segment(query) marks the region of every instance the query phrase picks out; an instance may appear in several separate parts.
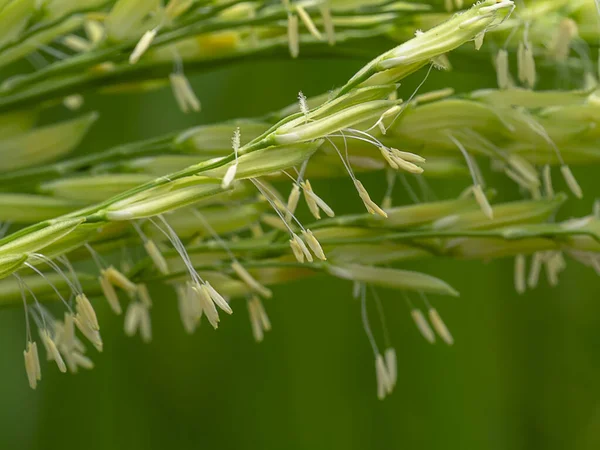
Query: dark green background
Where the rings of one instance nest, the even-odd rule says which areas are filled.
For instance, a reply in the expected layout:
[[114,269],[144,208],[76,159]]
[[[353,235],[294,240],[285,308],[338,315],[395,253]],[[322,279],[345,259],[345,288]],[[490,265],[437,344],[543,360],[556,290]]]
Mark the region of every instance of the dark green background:
[[[513,289],[511,260],[487,263],[441,260],[409,265],[444,278],[463,293],[460,298],[431,298],[456,338],[456,346],[430,345],[418,335],[401,294],[381,291],[390,333],[398,354],[399,374],[395,393],[383,402],[377,400],[373,356],[360,322],[359,305],[351,296],[351,284],[331,279],[317,279],[275,288],[275,298],[264,302],[274,326],[261,345],[253,341],[244,303],[234,304],[234,315],[224,318],[217,333],[205,325],[193,336],[184,335],[172,291],[153,286],[154,341],[148,345],[122,335],[122,319],[110,314],[104,302],[97,302],[105,345],[104,354],[93,353],[96,369],[76,375],[61,375],[53,364],[42,364],[43,379],[37,391],[28,389],[22,359],[25,332],[22,309],[0,311],[0,449],[237,449],[508,449],[512,450],[597,449],[600,445],[600,326],[597,277],[590,270],[570,262],[558,288],[550,289],[543,277],[537,290],[518,297]],[[299,89],[312,96],[340,84],[366,61],[257,62],[190,77],[203,104],[202,113],[186,117],[178,111],[168,88],[143,95],[91,96],[84,107],[101,111],[101,119],[78,152],[98,151],[108,146],[216,120],[261,114],[293,102]],[[461,91],[494,86],[494,75],[489,62],[453,58],[454,73],[433,73],[423,90],[452,86]],[[340,212],[357,211],[362,207],[348,180],[314,183],[316,191]],[[586,193],[584,201],[571,200],[561,215],[587,214],[596,191],[593,168],[575,170]],[[432,183],[438,197],[452,197],[469,183],[467,179]],[[517,190],[497,175],[487,180],[500,191],[500,199],[515,198]],[[379,176],[367,176],[363,179],[375,198],[381,198],[384,187]],[[403,85],[400,96],[407,98],[425,73],[420,71]],[[371,318],[378,338],[382,335],[372,307]],[[407,196],[397,189],[396,204],[408,202]]]

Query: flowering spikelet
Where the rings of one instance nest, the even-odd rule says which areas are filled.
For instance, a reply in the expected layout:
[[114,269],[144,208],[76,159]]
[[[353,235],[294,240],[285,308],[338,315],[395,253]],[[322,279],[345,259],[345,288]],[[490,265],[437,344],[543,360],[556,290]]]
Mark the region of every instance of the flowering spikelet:
[[429,324],[420,309],[415,308],[411,310],[411,315],[415,324],[417,328],[421,334],[428,342],[433,344],[435,341],[435,335]]
[[24,357],[26,372],[28,379],[29,384],[31,388],[35,390],[37,386],[37,382],[41,380],[41,371],[38,352],[36,342],[28,341],[26,349],[24,352]]
[[430,321],[433,327],[437,333],[447,345],[453,345],[454,341],[453,337],[444,323],[436,309],[430,307],[428,313]]

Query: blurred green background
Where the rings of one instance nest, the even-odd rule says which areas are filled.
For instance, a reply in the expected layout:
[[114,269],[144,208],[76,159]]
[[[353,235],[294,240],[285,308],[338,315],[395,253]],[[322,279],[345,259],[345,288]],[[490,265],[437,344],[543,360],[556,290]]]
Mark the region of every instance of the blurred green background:
[[[455,336],[455,346],[429,345],[419,336],[400,293],[380,291],[391,336],[398,355],[399,375],[395,393],[384,401],[377,400],[373,355],[361,325],[359,304],[352,298],[350,283],[324,278],[274,288],[274,299],[264,302],[274,328],[260,345],[253,342],[245,303],[234,304],[234,316],[224,318],[217,333],[205,324],[193,337],[183,333],[173,293],[161,286],[152,286],[154,341],[148,345],[122,335],[122,319],[110,314],[104,302],[96,302],[105,342],[104,354],[93,354],[96,369],[75,375],[61,375],[53,364],[42,365],[43,379],[37,391],[29,390],[22,361],[25,330],[21,309],[0,311],[0,449],[129,449],[361,449],[404,448],[427,449],[600,449],[600,311],[598,281],[592,271],[571,262],[558,288],[550,289],[544,278],[536,290],[519,297],[513,290],[512,261],[476,262],[440,260],[416,263],[409,266],[442,277],[462,292],[461,298],[430,298]],[[366,61],[302,60],[297,61],[257,62],[190,76],[204,109],[200,114],[185,116],[179,112],[168,88],[142,95],[90,96],[84,108],[101,111],[101,119],[78,152],[95,152],[113,145],[203,123],[261,114],[294,102],[299,89],[312,96],[339,85]],[[433,72],[422,91],[451,86],[461,91],[494,86],[495,78],[490,64],[454,56],[452,73]],[[313,183],[316,191],[340,213],[363,210],[348,179]],[[589,212],[596,189],[594,167],[575,170],[587,196],[582,201],[571,200],[561,213],[564,217]],[[456,195],[469,180],[432,181],[431,186],[440,199]],[[503,177],[488,175],[488,182],[500,191],[499,200],[517,198],[516,189]],[[382,198],[384,188],[379,174],[363,177],[374,198]],[[422,70],[401,86],[401,96],[407,98],[425,74]],[[378,338],[382,335],[374,307],[370,302],[372,325]],[[394,203],[409,203],[408,196],[398,187]]]

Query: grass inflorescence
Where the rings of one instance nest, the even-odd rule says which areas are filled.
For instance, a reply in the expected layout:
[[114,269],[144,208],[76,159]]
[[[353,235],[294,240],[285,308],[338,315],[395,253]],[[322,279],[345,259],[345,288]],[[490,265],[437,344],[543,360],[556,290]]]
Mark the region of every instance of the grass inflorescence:
[[[383,288],[419,295],[427,314],[406,298],[416,326],[427,341],[454,344],[451,332],[427,297],[431,295],[459,296],[458,291],[439,277],[396,266],[427,258],[480,259],[515,257],[515,288],[520,293],[537,285],[542,269],[554,285],[569,258],[600,272],[600,210],[582,218],[556,221],[556,213],[570,196],[554,190],[553,178],[561,177],[574,199],[584,195],[571,166],[596,164],[600,105],[593,49],[598,37],[594,2],[537,0],[516,7],[512,0],[395,2],[373,0],[355,5],[343,0],[272,1],[172,0],[167,2],[134,0],[38,1],[14,0],[0,5],[0,67],[26,58],[38,65],[42,51],[44,67],[5,79],[0,88],[0,125],[4,138],[0,145],[0,219],[3,223],[0,249],[0,306],[24,306],[26,321],[25,367],[32,389],[41,378],[38,341],[62,372],[93,368],[82,338],[102,352],[103,344],[93,302],[104,296],[115,314],[123,315],[125,334],[152,339],[150,281],[172,285],[185,331],[194,333],[203,317],[216,329],[224,313],[234,313],[238,299],[246,299],[254,339],[261,341],[272,326],[262,300],[273,297],[272,286],[320,274],[353,282],[354,296],[360,300],[364,327],[373,349],[380,399],[392,392],[396,381],[396,355],[386,331],[384,347],[377,345],[370,328],[367,301],[373,299],[382,313],[376,289]],[[57,123],[35,126],[39,111],[61,104],[75,112],[89,92],[146,91],[170,84],[175,101],[183,112],[199,112],[202,104],[185,75],[200,70],[266,58],[300,58],[304,56],[345,58],[368,57],[372,60],[338,88],[312,99],[299,92],[298,101],[271,114],[200,126],[78,157],[69,157],[98,116],[94,112]],[[419,88],[406,99],[397,98],[400,81],[418,71],[451,70],[449,52],[468,52],[495,71],[498,86],[457,95],[452,88],[428,92]],[[468,182],[462,195],[452,198],[394,206],[393,192],[398,183],[412,193],[407,175],[426,185],[427,177],[461,177]],[[310,184],[311,179],[350,177],[349,190],[364,213],[336,215],[336,206]],[[479,167],[483,159],[517,185],[524,199],[497,203]],[[556,67],[572,74],[563,90],[535,90],[544,75]],[[365,172],[383,172],[388,189],[382,201],[373,197],[361,179]],[[360,43],[376,35],[388,45],[378,54],[366,54]],[[315,221],[302,222],[295,213],[304,202]],[[138,258],[121,257],[124,249],[137,249]]]

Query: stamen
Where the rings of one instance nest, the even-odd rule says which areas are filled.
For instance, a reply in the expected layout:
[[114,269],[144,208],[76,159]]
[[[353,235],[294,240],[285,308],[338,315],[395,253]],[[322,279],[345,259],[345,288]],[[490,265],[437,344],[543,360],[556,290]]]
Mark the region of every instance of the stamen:
[[377,214],[387,219],[387,213],[380,208],[377,204],[372,201],[368,193],[362,184],[359,179],[355,179],[354,182],[356,188],[367,210],[371,214]]
[[61,42],[63,45],[76,52],[85,52],[91,50],[91,43],[84,38],[77,35],[70,34],[72,35],[67,35],[62,38]]
[[138,284],[138,291],[137,289],[138,297],[143,305],[149,308],[152,306],[152,300],[149,293],[147,286],[144,284]]
[[68,96],[63,99],[63,103],[65,107],[72,111],[76,111],[80,109],[83,105],[84,103],[84,97],[78,94],[74,94]]
[[[319,209],[323,210],[328,217],[335,217],[335,213],[329,205],[313,191],[309,183],[308,185],[309,187],[308,191],[305,187],[304,191],[305,195],[311,198],[314,202],[317,208],[317,214]],[[321,217],[317,217],[318,220]]]
[[310,230],[308,229],[301,232],[308,245],[316,256],[321,260],[325,260],[327,259],[322,249],[320,244],[316,238]]
[[102,352],[103,348],[103,343],[100,334],[98,330],[94,330],[89,326],[88,322],[83,321],[80,317],[76,316],[74,319],[75,324],[79,330],[94,346],[98,350],[96,351]]
[[174,96],[179,108],[183,113],[187,113],[191,111],[198,112],[201,110],[201,104],[186,76],[181,72],[177,72],[169,75],[169,79]]
[[433,331],[422,312],[416,308],[411,309],[411,315],[416,326],[419,331],[425,340],[432,344],[435,343],[435,335]]
[[555,194],[554,193],[552,182],[551,173],[551,169],[550,165],[545,165],[543,169],[543,180],[544,190],[545,196],[549,198],[553,198]]
[[271,298],[272,294],[271,290],[262,285],[255,279],[250,274],[238,261],[234,261],[231,266],[234,271],[242,281],[243,281],[253,290],[261,295],[266,298]]
[[308,193],[313,191],[309,180],[301,181],[301,187],[302,185],[305,200],[308,207],[312,215],[318,220],[320,219],[320,211],[315,198]]
[[290,54],[293,58],[297,58],[299,54],[299,39],[298,22],[298,18],[296,15],[288,13],[288,42]]
[[146,31],[140,39],[136,45],[133,51],[130,56],[129,61],[130,64],[136,64],[143,55],[148,49],[156,36],[158,31],[158,27],[151,30]]
[[144,242],[144,247],[151,260],[162,275],[168,275],[169,273],[168,263],[157,246],[154,241],[149,239]]
[[104,37],[105,32],[104,31],[104,26],[100,23],[94,20],[87,20],[84,24],[84,29],[87,36],[90,41],[95,44],[99,43]]
[[75,343],[75,335],[74,314],[66,312],[64,317],[64,321],[61,335],[59,340],[57,337],[57,343],[59,347],[62,351],[63,347],[67,353],[74,349]]
[[145,32],[141,39],[139,40],[130,56],[129,61],[130,64],[136,64],[142,56],[147,50],[156,36],[158,29],[156,28]]
[[206,281],[203,286],[206,290],[212,300],[217,306],[228,314],[232,314],[233,311],[227,301],[212,287],[208,281]]
[[509,71],[508,52],[504,49],[500,49],[497,54],[495,59],[496,65],[497,81],[499,89],[507,89],[510,87],[511,83]]
[[288,198],[287,207],[285,218],[288,223],[291,221],[291,217],[295,212],[299,201],[300,195],[300,186],[294,183],[292,189]]
[[476,200],[485,216],[492,220],[493,216],[493,211],[482,188],[481,174],[475,161],[468,153],[465,147],[452,134],[448,133],[450,140],[455,144],[462,154],[467,164],[473,180],[473,184],[472,191]]
[[195,294],[200,302],[203,312],[215,330],[218,328],[219,318],[218,313],[214,304],[207,289],[203,288],[203,285],[198,284],[194,285],[191,285],[191,292]]
[[31,388],[35,390],[37,386],[37,381],[41,381],[41,371],[38,352],[36,342],[28,341],[26,348],[24,352],[24,359],[26,372],[28,379],[29,384]]
[[113,286],[103,273],[99,278],[100,285],[104,295],[114,313],[118,315],[122,315],[122,311],[117,294]]
[[577,198],[581,199],[583,196],[583,192],[576,179],[567,165],[562,165],[560,170],[567,185],[571,191]]
[[454,341],[452,336],[436,309],[432,308],[429,308],[429,318],[434,328],[437,333],[447,345],[453,345]]
[[393,384],[387,372],[387,370],[383,356],[381,354],[377,354],[375,364],[376,369],[377,389],[377,395],[379,400],[383,400],[385,398],[386,394],[390,393],[393,387]]
[[526,282],[525,278],[526,268],[526,260],[524,255],[520,254],[515,257],[514,279],[515,287],[517,293],[522,294],[526,291]]
[[533,256],[527,284],[530,289],[537,287],[542,266],[543,258],[543,252],[536,252]]
[[130,337],[135,335],[137,329],[140,323],[141,318],[140,311],[142,307],[141,303],[135,302],[131,302],[128,307],[125,315],[124,326],[124,331],[126,335]]
[[82,293],[76,296],[76,306],[77,316],[88,326],[93,330],[98,330],[100,329],[96,314],[94,309],[86,295]]
[[55,342],[50,335],[49,331],[46,329],[42,329],[44,330],[40,330],[40,337],[48,355],[48,359],[55,361],[60,371],[64,373],[67,371],[67,368],[62,357],[59,352]]
[[485,194],[482,189],[481,185],[473,186],[473,193],[476,200],[482,211],[487,218],[493,219],[493,210]]
[[396,353],[394,348],[390,347],[384,351],[385,360],[389,381],[391,386],[390,391],[395,387],[397,380],[397,358]]
[[329,4],[326,2],[319,5],[319,9],[322,17],[326,35],[328,40],[328,44],[331,46],[335,45],[336,40],[335,33],[334,24]]
[[157,228],[162,233],[167,237],[183,261],[189,273],[190,277],[194,282],[201,283],[203,281],[194,268],[185,247],[175,232],[161,214],[158,217],[166,228],[166,231],[161,228],[152,218],[149,219]]
[[313,21],[308,13],[302,5],[298,4],[296,8],[298,15],[306,27],[310,34],[314,36],[317,40],[323,40],[323,36],[317,28]]
[[[299,263],[304,263],[305,255],[301,246],[297,241],[301,239],[296,235],[294,233],[293,238],[289,240],[290,246],[294,255],[296,259]],[[309,262],[311,262],[310,259]],[[312,254],[311,257],[312,259]]]
[[578,35],[578,25],[572,18],[564,18],[560,23],[550,47],[550,52],[556,61],[562,62],[566,61],[569,55],[573,41]]
[[131,294],[135,294],[137,291],[137,285],[131,281],[123,274],[112,266],[102,272],[102,274],[111,284],[120,288],[126,291]]
[[185,330],[189,334],[193,334],[202,315],[202,307],[196,295],[191,295],[190,289],[180,285],[176,285],[175,287],[177,295],[180,317]]
[[257,342],[262,342],[264,338],[264,331],[271,331],[271,324],[260,298],[256,296],[252,296],[247,302],[251,325],[254,338]]
[[533,88],[536,81],[536,73],[535,60],[531,44],[528,40],[528,28],[526,28],[523,39],[519,44],[517,55],[518,57],[518,65],[519,79],[526,87]]

